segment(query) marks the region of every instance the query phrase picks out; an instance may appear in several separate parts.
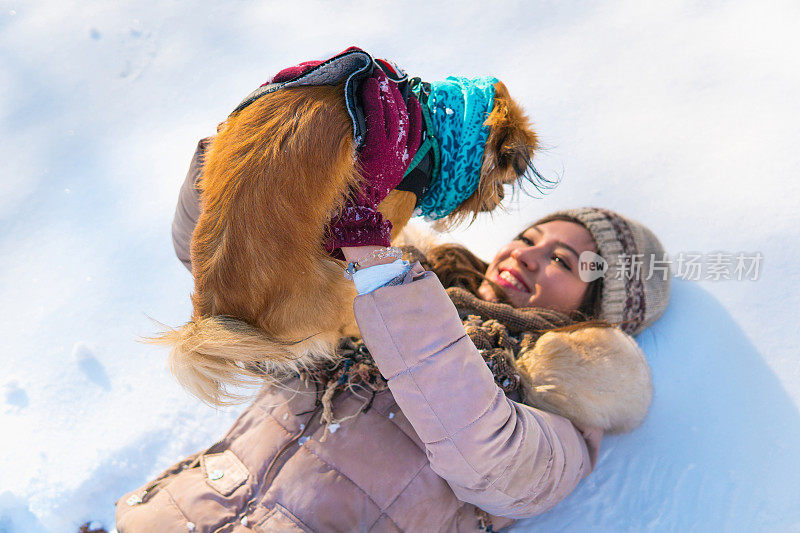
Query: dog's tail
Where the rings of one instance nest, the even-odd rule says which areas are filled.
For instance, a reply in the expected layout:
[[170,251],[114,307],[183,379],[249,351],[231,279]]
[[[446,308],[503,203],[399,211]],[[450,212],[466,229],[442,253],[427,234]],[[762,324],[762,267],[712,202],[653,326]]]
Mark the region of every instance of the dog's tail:
[[211,316],[192,320],[177,329],[162,325],[165,331],[155,336],[142,338],[144,342],[172,347],[169,357],[170,369],[182,386],[207,404],[218,406],[240,403],[252,396],[247,392],[267,382],[275,383],[299,373],[323,360],[331,360],[334,352],[335,335],[323,339],[321,334],[297,341],[285,341],[271,338],[262,331],[241,320],[227,316]]

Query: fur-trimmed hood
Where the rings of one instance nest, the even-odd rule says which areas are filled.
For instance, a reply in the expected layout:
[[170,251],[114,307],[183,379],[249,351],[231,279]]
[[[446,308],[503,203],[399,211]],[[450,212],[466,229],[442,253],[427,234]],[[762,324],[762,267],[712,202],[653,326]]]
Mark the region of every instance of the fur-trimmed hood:
[[520,374],[526,404],[566,417],[579,427],[595,427],[611,433],[627,432],[639,426],[645,418],[652,400],[653,390],[650,369],[643,353],[633,338],[615,327],[587,327],[569,331],[546,332],[530,350],[522,354],[515,363]]

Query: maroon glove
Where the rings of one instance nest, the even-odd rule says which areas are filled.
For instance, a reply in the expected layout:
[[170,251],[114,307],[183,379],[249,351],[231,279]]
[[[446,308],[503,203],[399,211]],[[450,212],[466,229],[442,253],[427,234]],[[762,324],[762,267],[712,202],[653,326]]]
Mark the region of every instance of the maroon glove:
[[422,118],[420,104],[412,95],[406,105],[396,83],[390,81],[380,68],[376,68],[372,76],[364,81],[359,90],[365,115],[366,129],[364,145],[358,156],[358,165],[365,180],[363,189],[351,192],[351,196],[343,209],[332,218],[325,247],[334,257],[343,258],[339,248],[345,246],[363,246],[367,245],[390,246],[391,221],[385,220],[377,208],[386,196],[401,182],[405,172],[421,143]]

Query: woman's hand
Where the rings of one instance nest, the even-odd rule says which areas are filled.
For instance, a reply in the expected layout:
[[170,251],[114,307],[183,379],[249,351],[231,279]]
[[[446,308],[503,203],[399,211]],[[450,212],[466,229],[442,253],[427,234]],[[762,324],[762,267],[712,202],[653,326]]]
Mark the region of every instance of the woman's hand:
[[332,253],[343,247],[374,246],[388,246],[390,242],[391,223],[383,218],[377,207],[402,180],[405,171],[420,145],[422,124],[420,103],[412,96],[406,104],[396,84],[388,79],[381,69],[376,68],[373,76],[365,80],[360,89],[360,96],[366,119],[366,129],[364,145],[358,156],[358,165],[364,180],[364,185],[359,191],[353,191],[352,197],[340,212],[333,217],[329,227],[329,236],[325,245],[327,252]]
[[[342,247],[341,249],[346,262],[360,262],[375,251],[385,247],[370,245],[368,246],[346,247]],[[386,258],[374,259],[371,263],[374,265],[391,263],[395,261],[396,257],[384,257]]]

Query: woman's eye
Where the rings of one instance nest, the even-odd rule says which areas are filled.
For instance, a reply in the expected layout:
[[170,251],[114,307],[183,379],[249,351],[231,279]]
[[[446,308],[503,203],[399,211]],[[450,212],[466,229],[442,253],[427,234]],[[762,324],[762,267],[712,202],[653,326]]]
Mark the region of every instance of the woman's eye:
[[525,245],[530,246],[534,246],[534,242],[530,239],[524,236],[525,235],[521,235],[516,239],[522,241]]
[[560,257],[556,255],[555,255],[551,258],[555,261],[561,264],[562,267],[569,271],[571,271],[571,269],[568,264],[567,261]]

